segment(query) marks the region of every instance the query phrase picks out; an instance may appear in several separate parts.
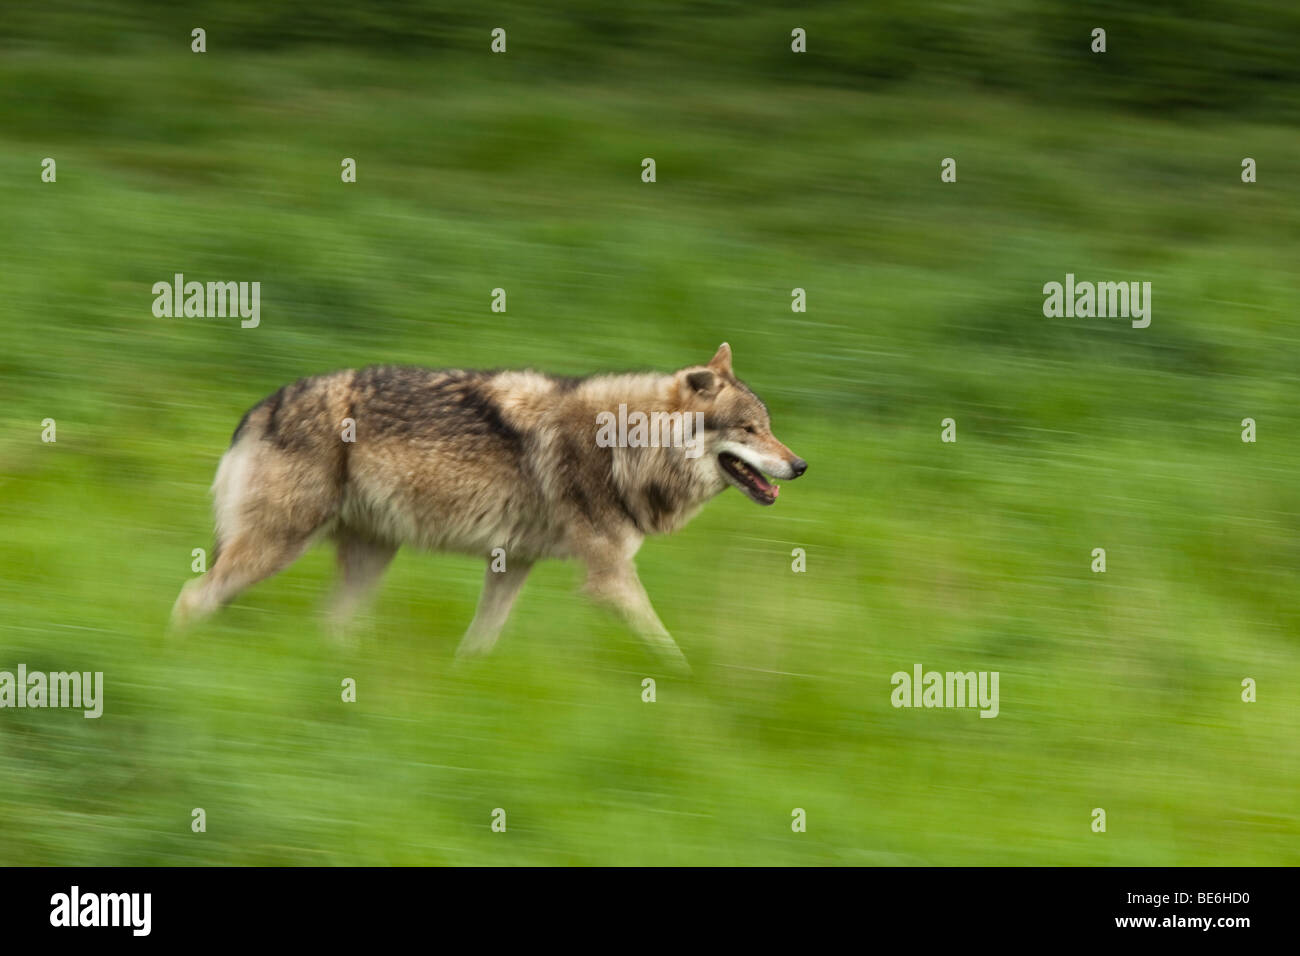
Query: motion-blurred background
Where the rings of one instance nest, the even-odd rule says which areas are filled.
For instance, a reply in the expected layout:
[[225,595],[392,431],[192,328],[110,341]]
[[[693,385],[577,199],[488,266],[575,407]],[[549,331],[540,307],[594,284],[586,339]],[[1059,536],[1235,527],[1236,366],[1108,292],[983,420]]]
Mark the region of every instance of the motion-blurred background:
[[[106,712],[0,710],[0,864],[1294,864],[1300,861],[1296,727],[1300,681],[1300,422],[1297,417],[1300,10],[1280,2],[1043,2],[603,3],[213,2],[47,2],[6,9],[0,28],[0,669],[104,671]],[[493,660],[463,673],[449,666],[482,579],[478,561],[402,552],[355,652],[328,644],[317,619],[334,558],[322,547],[179,644],[163,639],[165,618],[198,547],[211,548],[208,483],[244,410],[297,376],[378,361],[477,367],[528,365],[564,374],[704,362],[722,340],[810,472],[765,510],[728,491],[677,537],[648,541],[638,564],[661,616],[697,669],[693,682],[660,680],[655,704],[642,703],[641,679],[658,671],[632,635],[577,595],[578,568],[554,563],[534,572]],[[1001,714],[891,708],[889,675],[913,667],[1001,672]],[[262,282],[260,328],[221,318],[154,318],[151,286],[181,271],[191,279]],[[1153,323],[1043,317],[1043,283],[1081,279],[1152,282]],[[507,30],[507,54],[488,52],[494,27]],[[342,678],[357,680],[358,703],[340,703]],[[939,182],[943,158],[957,159],[957,183]],[[342,158],[356,158],[358,182],[340,182]],[[1089,52],[1094,27],[1107,29],[1107,53]],[[1257,420],[1258,443],[1240,441],[1242,418]],[[790,52],[793,28],[807,30],[808,53]],[[496,287],[508,290],[508,313],[489,311]],[[206,29],[207,53],[190,52],[192,28]],[[641,183],[642,158],[657,160],[657,183]],[[40,181],[42,158],[57,160],[57,183]],[[1258,162],[1258,183],[1240,181],[1244,157]],[[957,420],[957,444],[939,442],[946,417]],[[791,573],[794,547],[807,549],[807,573]],[[194,807],[207,810],[207,833],[190,832]],[[1258,680],[1258,702],[1240,701],[1245,677]],[[808,312],[791,313],[794,287],[807,290]],[[506,834],[488,829],[496,807],[508,811]],[[790,831],[793,808],[807,810],[807,833]],[[57,444],[40,441],[44,418],[57,420]],[[1096,547],[1107,549],[1107,573],[1089,570]]]

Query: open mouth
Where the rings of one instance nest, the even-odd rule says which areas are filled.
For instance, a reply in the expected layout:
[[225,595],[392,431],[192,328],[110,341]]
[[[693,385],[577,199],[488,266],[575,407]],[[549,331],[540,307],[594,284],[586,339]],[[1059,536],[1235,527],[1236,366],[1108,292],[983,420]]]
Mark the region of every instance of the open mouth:
[[736,456],[724,452],[718,455],[719,464],[724,472],[740,490],[757,503],[766,506],[774,503],[779,493],[779,486],[768,483],[762,474]]

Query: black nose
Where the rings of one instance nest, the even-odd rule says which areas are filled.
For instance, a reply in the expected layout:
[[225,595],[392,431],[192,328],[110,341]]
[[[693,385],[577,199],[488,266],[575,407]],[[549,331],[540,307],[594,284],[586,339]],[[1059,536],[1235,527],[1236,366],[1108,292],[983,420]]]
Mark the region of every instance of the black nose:
[[802,476],[807,471],[807,464],[805,460],[796,458],[791,464],[794,477]]

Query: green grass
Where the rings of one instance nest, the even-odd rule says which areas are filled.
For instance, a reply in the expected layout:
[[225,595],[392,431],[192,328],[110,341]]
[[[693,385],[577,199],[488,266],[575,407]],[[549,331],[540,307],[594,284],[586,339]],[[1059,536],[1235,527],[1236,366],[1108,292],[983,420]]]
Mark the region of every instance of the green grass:
[[[273,55],[14,55],[0,64],[5,103],[0,377],[0,669],[103,670],[107,694],[102,720],[67,711],[0,711],[0,864],[1297,864],[1300,507],[1295,316],[1300,193],[1291,129],[1225,119],[1175,123],[1072,103],[1053,108],[921,82],[871,94],[786,84],[694,84],[657,74],[560,83],[482,58],[429,63],[301,50]],[[282,383],[313,372],[388,360],[465,367],[529,365],[561,373],[699,363],[723,340],[810,472],[763,511],[728,491],[677,537],[647,541],[638,564],[661,616],[697,669],[693,681],[659,680],[657,703],[641,702],[641,679],[658,671],[628,632],[577,596],[578,568],[557,563],[534,572],[495,657],[471,670],[452,670],[451,653],[474,608],[482,568],[472,560],[402,552],[355,651],[330,645],[317,622],[333,559],[321,548],[181,642],[161,633],[195,547],[211,547],[207,484],[240,414]],[[1041,286],[1065,275],[1153,282],[1153,324],[1043,318]],[[262,281],[262,324],[152,317],[150,286],[179,270],[194,279]],[[999,670],[1002,714],[891,708],[889,675],[919,663],[936,670]],[[341,157],[358,159],[359,183],[339,183]],[[1259,184],[1238,181],[1245,155],[1259,161]],[[38,181],[43,156],[57,158],[58,183]],[[1258,703],[1239,701],[1242,677],[1259,680]],[[943,157],[958,159],[958,183],[939,183]],[[642,157],[658,160],[658,183],[639,182]],[[1107,548],[1107,574],[1089,572],[1092,548]],[[508,290],[509,313],[489,312],[494,287]],[[793,287],[807,289],[809,312],[790,313]],[[791,548],[807,549],[808,573],[791,573]],[[1239,441],[1245,416],[1259,422],[1258,444]],[[939,442],[944,417],[958,420],[958,443]],[[792,808],[808,810],[808,833],[790,832]],[[1108,833],[1089,831],[1092,808],[1107,809]],[[358,703],[340,702],[342,678],[356,678]],[[43,418],[57,419],[58,443],[39,441]],[[207,833],[190,832],[191,808],[207,810]],[[508,811],[506,834],[488,828],[495,807]]]

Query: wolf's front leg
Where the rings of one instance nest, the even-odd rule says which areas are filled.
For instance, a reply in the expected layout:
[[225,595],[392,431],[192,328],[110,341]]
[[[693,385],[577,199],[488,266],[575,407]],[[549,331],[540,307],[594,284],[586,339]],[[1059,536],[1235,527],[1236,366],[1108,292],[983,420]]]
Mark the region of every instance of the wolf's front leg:
[[458,659],[485,655],[491,651],[508,617],[514,602],[532,566],[531,562],[509,557],[506,570],[493,572],[490,563],[485,575],[484,587],[480,597],[476,613],[456,652]]
[[684,656],[657,615],[631,561],[627,561],[605,566],[589,565],[586,588],[589,595],[598,602],[611,606],[621,613],[637,634],[663,661],[674,673],[687,676],[692,672]]

